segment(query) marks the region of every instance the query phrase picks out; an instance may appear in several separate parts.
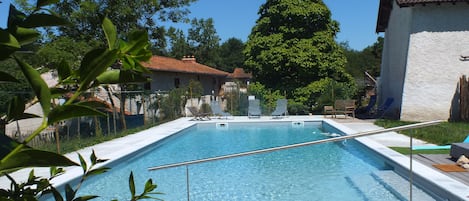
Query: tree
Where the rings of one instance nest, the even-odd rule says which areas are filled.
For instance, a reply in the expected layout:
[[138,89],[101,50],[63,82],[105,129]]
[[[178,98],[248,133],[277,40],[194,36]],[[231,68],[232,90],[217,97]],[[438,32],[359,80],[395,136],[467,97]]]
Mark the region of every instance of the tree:
[[213,24],[213,18],[203,19],[198,19],[194,18],[191,22],[191,27],[188,31],[188,41],[192,49],[192,52],[197,59],[199,63],[214,67],[219,63],[219,59],[218,52],[220,38],[217,34]]
[[54,11],[76,26],[59,27],[60,35],[65,35],[77,39],[81,39],[86,41],[95,40],[100,40],[104,39],[103,33],[99,31],[100,21],[103,16],[107,16],[110,20],[114,22],[119,33],[127,33],[132,30],[137,29],[146,29],[156,49],[164,49],[166,44],[164,37],[164,27],[157,25],[155,19],[163,21],[171,21],[175,22],[187,20],[185,16],[190,12],[183,7],[197,0],[169,0],[165,1],[143,0],[138,1],[128,0],[122,0],[118,1],[112,0],[92,0],[86,1],[64,0],[56,4],[52,9]]
[[382,50],[383,46],[384,38],[378,37],[376,42],[360,51],[354,50],[350,48],[346,42],[340,44],[347,58],[346,71],[350,74],[357,79],[362,79],[363,75],[365,71],[376,77],[379,76]]
[[[287,92],[290,97],[295,91],[311,84],[325,78],[330,77],[339,82],[353,83],[352,77],[344,71],[346,59],[340,47],[335,41],[335,37],[339,29],[338,23],[331,19],[331,13],[325,4],[320,0],[268,0],[260,7],[259,14],[260,16],[252,30],[249,36],[244,53],[246,57],[245,67],[252,72],[256,80],[264,84],[266,87]],[[310,103],[315,100],[309,100]]]
[[169,38],[170,44],[169,56],[175,58],[181,59],[184,55],[185,56],[189,55],[190,49],[191,49],[182,30],[178,29],[173,28],[175,27],[170,27],[168,30],[168,34],[167,34]]
[[231,38],[226,41],[222,43],[219,49],[220,61],[222,63],[218,64],[218,69],[228,72],[233,72],[234,68],[243,67],[244,61],[244,56],[243,51],[245,46],[243,42],[240,40],[236,38]]

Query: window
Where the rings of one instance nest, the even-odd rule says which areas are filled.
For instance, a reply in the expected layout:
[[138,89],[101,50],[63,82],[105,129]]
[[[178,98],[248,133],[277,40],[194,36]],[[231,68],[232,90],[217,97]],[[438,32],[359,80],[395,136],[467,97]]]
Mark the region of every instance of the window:
[[179,78],[175,78],[174,80],[174,84],[175,88],[179,88],[180,86],[180,79]]

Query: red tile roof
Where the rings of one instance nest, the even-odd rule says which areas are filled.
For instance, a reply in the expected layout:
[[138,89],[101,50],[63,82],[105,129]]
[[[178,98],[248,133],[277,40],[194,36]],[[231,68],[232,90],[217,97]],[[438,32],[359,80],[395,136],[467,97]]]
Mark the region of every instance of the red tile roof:
[[235,68],[233,72],[228,75],[228,78],[235,79],[250,79],[252,78],[252,74],[250,73],[246,73],[243,68]]
[[152,56],[152,58],[147,62],[141,64],[146,67],[150,70],[157,71],[174,72],[178,72],[194,74],[202,74],[220,76],[226,76],[230,73],[215,69],[210,67],[196,62],[195,58],[191,57],[192,58],[184,58],[180,60],[172,58],[160,56]]
[[379,7],[377,24],[376,28],[376,32],[384,32],[387,27],[390,15],[392,9],[393,3],[395,1],[399,7],[406,7],[418,5],[435,4],[439,5],[443,3],[450,3],[455,4],[459,2],[465,2],[469,3],[469,0],[385,0],[380,0],[380,4]]

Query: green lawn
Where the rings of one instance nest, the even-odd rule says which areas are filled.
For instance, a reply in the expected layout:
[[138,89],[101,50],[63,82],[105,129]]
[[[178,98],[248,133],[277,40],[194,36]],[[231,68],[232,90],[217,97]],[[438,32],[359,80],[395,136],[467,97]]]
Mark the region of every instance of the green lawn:
[[[412,150],[412,154],[445,154],[449,155],[449,149],[445,150],[441,150],[442,149],[438,150]],[[406,155],[410,155],[411,152],[410,148],[404,147],[389,147],[392,149],[402,154]]]
[[[432,126],[402,131],[398,132],[419,139],[435,144],[440,145],[445,145],[450,144],[456,142],[462,142],[469,134],[469,123],[457,122],[445,122],[440,124]],[[406,122],[395,120],[377,120],[375,124],[382,127],[387,128],[411,124],[417,122]],[[413,150],[412,154],[449,154],[449,150]],[[405,148],[391,147],[393,149],[401,153],[405,154],[409,154],[410,152],[409,148]]]

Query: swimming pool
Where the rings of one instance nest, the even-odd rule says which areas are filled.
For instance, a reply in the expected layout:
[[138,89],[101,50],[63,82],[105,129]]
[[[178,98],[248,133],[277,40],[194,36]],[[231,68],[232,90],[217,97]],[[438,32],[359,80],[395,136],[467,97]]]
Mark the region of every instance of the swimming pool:
[[[405,180],[393,170],[394,166],[390,166],[382,157],[372,152],[355,140],[329,143],[213,162],[189,166],[189,190],[190,200],[402,200],[408,196],[408,192],[399,190],[399,186],[408,187]],[[128,175],[132,170],[139,188],[150,177],[158,184],[158,190],[166,194],[159,197],[165,200],[187,200],[186,175],[186,168],[182,167],[156,171],[148,171],[147,168],[154,166],[266,148],[327,138],[321,133],[342,132],[319,120],[296,125],[289,122],[272,122],[259,124],[249,123],[227,123],[221,127],[215,123],[200,123],[171,136],[130,157],[126,157],[109,164],[114,167],[111,172],[89,180],[80,192],[84,194],[96,194],[102,196],[99,200],[108,200],[115,199],[124,200],[128,199]],[[416,188],[413,196],[419,200],[432,200],[433,198]]]

